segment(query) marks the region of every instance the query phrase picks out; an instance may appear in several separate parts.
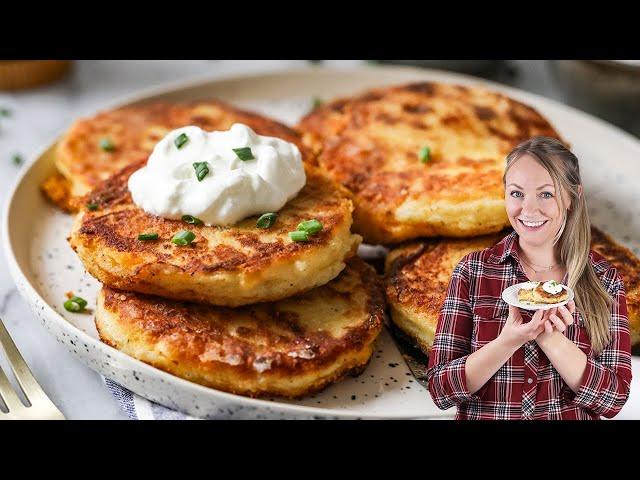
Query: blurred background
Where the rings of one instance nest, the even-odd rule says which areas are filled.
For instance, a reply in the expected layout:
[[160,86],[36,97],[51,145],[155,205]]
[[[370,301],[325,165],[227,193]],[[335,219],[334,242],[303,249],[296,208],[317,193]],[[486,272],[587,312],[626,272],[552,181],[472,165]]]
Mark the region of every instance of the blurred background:
[[77,116],[90,114],[107,103],[145,88],[199,76],[263,71],[310,66],[324,66],[334,68],[347,68],[364,64],[395,64],[447,70],[473,75],[542,95],[580,109],[612,123],[640,138],[640,60],[407,60],[403,61],[391,60],[244,60],[104,61],[86,60],[69,62],[0,62],[0,176],[10,172],[12,167],[19,166],[37,148],[71,123]]
[[[560,61],[440,60],[416,60],[412,61],[372,60],[337,61],[331,60],[265,60],[107,61],[86,60],[69,62],[18,62],[0,61],[0,210],[4,207],[8,192],[23,164],[44,145],[50,142],[78,117],[92,114],[107,105],[146,88],[198,77],[237,74],[309,67],[349,68],[365,64],[399,64],[459,72],[480,77],[540,95],[580,109],[616,125],[631,134],[640,137],[640,60],[564,60]],[[0,254],[0,316],[7,321],[17,344],[25,346],[22,353],[36,372],[45,372],[54,367],[46,362],[46,351],[56,356],[55,366],[57,375],[43,375],[45,390],[51,391],[53,379],[62,383],[56,388],[65,392],[64,408],[76,418],[126,418],[115,401],[106,391],[98,374],[85,367],[43,329],[16,328],[18,323],[33,321],[25,302],[21,299],[9,275],[4,255]],[[25,221],[34,221],[29,215],[25,215]]]

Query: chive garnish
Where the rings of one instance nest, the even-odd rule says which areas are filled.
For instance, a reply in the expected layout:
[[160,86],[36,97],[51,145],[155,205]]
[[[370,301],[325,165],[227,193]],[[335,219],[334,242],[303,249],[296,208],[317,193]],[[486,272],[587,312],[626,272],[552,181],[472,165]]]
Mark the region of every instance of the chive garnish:
[[422,163],[427,163],[430,159],[430,148],[429,146],[425,146],[420,150],[419,154],[419,158]]
[[273,213],[269,212],[271,213],[266,213],[260,216],[256,222],[256,226],[259,228],[266,229],[271,227],[275,222],[277,218],[277,213]]
[[94,203],[88,203],[87,206],[88,210],[92,211],[96,211],[98,208],[98,204]]
[[105,137],[100,140],[100,148],[104,151],[112,152],[115,148],[115,145],[110,138]]
[[323,225],[316,219],[304,221],[298,225],[297,230],[299,231],[303,231],[311,235],[315,234],[319,232],[323,229]]
[[173,243],[180,246],[185,246],[190,244],[195,238],[195,234],[189,231],[180,231],[174,235],[171,241]]
[[244,147],[240,148],[234,148],[233,150],[236,154],[240,160],[245,161],[249,160],[253,160],[254,158],[250,147]]
[[145,233],[143,234],[139,234],[138,236],[138,240],[145,241],[157,240],[159,238],[159,234],[157,233]]
[[181,133],[174,141],[175,146],[179,149],[181,149],[189,140],[188,136],[185,133]]
[[22,165],[23,161],[23,159],[21,155],[19,154],[14,154],[12,157],[12,161],[15,166],[19,166]]
[[192,164],[195,170],[196,176],[198,180],[198,181],[202,181],[206,176],[209,172],[209,166],[208,162],[196,162]]
[[324,102],[321,98],[317,97],[313,97],[312,102],[312,107],[314,110],[321,106]]
[[8,108],[4,107],[0,108],[0,116],[6,117],[10,116],[11,112]]
[[87,301],[80,297],[74,296],[73,297],[64,302],[63,306],[67,311],[77,313],[83,311],[87,305]]
[[196,217],[189,215],[183,215],[181,219],[185,222],[189,224],[198,225],[203,224],[203,221]]
[[289,232],[289,236],[292,241],[297,242],[304,242],[309,241],[309,237],[307,232],[298,230],[298,231]]

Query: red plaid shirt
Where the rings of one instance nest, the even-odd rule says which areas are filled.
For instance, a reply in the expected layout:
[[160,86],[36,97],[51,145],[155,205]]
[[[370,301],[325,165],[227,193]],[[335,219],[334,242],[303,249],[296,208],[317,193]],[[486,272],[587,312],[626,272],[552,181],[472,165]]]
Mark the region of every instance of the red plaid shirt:
[[[564,332],[587,356],[587,364],[578,392],[574,393],[564,381],[534,340],[526,343],[474,394],[470,394],[466,385],[465,363],[468,356],[497,337],[508,316],[508,306],[501,298],[502,291],[509,286],[528,280],[518,261],[517,235],[514,231],[493,247],[466,255],[456,267],[451,277],[446,298],[440,312],[433,347],[429,357],[427,377],[429,390],[436,405],[443,410],[457,405],[457,419],[599,419],[601,415],[610,418],[617,414],[628,399],[632,375],[629,328],[624,286],[615,268],[596,252],[590,251],[590,263],[613,299],[610,322],[611,341],[597,358],[593,353],[582,316],[577,312],[573,314],[575,322]],[[532,314],[524,312],[524,321],[530,320]]]

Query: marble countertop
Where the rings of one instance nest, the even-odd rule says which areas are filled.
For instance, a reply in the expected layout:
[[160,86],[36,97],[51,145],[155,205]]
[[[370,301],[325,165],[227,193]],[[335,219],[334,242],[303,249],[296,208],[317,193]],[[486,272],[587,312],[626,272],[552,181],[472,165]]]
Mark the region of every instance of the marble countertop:
[[[19,93],[0,92],[0,109],[5,108],[10,112],[7,116],[0,116],[0,209],[4,206],[9,188],[14,182],[18,169],[12,160],[15,154],[27,159],[79,116],[91,114],[110,101],[148,87],[207,74],[211,75],[274,70],[308,65],[307,61],[241,61],[189,60],[185,61],[77,61],[68,77],[52,85]],[[31,314],[27,304],[18,293],[8,272],[3,251],[0,255],[0,316],[39,382],[53,401],[69,419],[127,419],[115,400],[108,392],[100,376],[80,362],[50,335],[42,327]],[[563,102],[563,96],[555,84],[545,61],[513,61],[508,68],[495,73],[492,79]],[[617,418],[640,418],[640,400],[635,400],[632,387],[632,398]],[[361,61],[325,61],[329,66],[348,67]],[[0,354],[0,366],[8,372],[4,356]],[[640,388],[639,379],[634,379],[635,391]]]

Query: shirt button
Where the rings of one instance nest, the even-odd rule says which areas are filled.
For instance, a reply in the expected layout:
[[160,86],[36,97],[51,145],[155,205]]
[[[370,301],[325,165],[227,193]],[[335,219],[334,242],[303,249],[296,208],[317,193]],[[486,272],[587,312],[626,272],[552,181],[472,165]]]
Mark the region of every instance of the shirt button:
[[529,384],[533,383],[533,379],[532,378],[528,378],[527,381],[528,385]]

